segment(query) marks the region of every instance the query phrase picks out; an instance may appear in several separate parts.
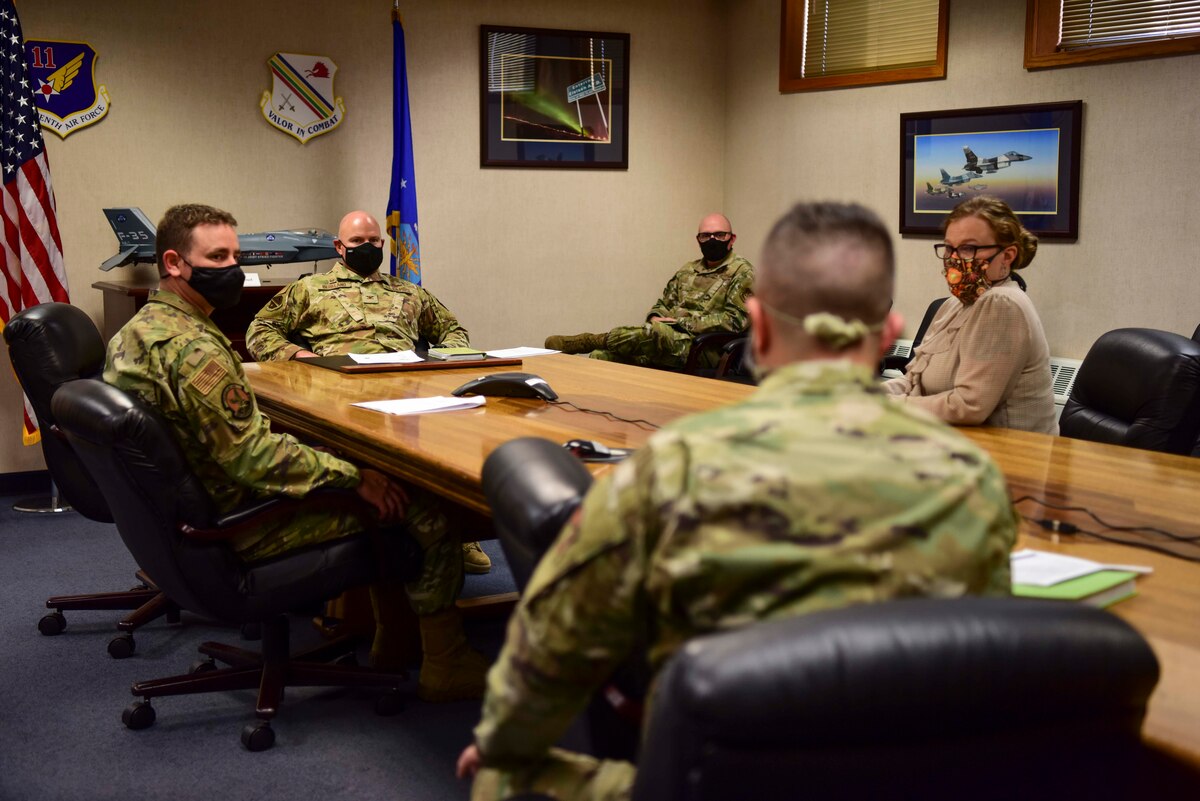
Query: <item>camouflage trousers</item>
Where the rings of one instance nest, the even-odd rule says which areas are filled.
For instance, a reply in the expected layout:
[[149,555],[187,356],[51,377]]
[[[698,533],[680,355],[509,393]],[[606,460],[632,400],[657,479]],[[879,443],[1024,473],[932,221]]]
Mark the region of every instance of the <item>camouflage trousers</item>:
[[636,773],[635,767],[629,762],[599,759],[558,749],[551,749],[546,758],[529,769],[507,771],[491,768],[482,768],[475,777],[471,793],[471,801],[499,801],[528,794],[540,794],[559,801],[628,801]]
[[[432,614],[454,603],[462,587],[463,579],[461,545],[457,537],[451,534],[449,523],[440,498],[416,487],[405,486],[410,501],[403,527],[421,547],[423,558],[421,573],[414,579],[405,583],[405,590],[413,610],[419,615]],[[281,520],[255,533],[252,542],[235,542],[234,546],[243,561],[254,562],[280,555],[296,549],[344,537],[362,530],[362,525],[355,516],[333,513],[302,513]]]
[[593,351],[589,354],[590,358],[647,366],[676,368],[684,366],[694,338],[692,334],[661,322],[654,322],[639,326],[627,326],[614,328],[608,334],[605,349]]

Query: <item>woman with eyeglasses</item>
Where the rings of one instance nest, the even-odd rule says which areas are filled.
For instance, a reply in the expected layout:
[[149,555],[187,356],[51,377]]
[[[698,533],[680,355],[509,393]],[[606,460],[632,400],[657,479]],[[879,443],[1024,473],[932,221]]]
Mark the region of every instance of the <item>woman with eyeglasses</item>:
[[916,350],[904,376],[884,382],[885,389],[899,400],[926,409],[951,424],[996,426],[1054,434],[1058,434],[1049,362],[1049,350],[1040,318],[1025,291],[1027,285],[1015,271],[1027,268],[1037,252],[1038,239],[1025,229],[1006,202],[987,196],[976,196],[958,205],[943,222],[943,242],[935,245],[952,298],[941,306]]

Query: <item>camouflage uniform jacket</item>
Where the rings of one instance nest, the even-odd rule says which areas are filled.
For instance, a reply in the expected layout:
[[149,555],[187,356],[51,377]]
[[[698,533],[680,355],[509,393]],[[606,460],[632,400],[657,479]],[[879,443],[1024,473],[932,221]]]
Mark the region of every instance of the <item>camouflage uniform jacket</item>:
[[[345,461],[306,446],[289,435],[271,433],[269,420],[261,414],[240,362],[228,340],[205,314],[173,293],[158,290],[109,343],[103,381],[133,394],[165,415],[189,463],[222,513],[257,499],[281,495],[300,497],[319,487],[355,488],[361,479],[357,468]],[[259,530],[232,544],[237,551],[248,551],[274,532]],[[350,532],[337,516],[324,516],[314,524],[325,533]],[[307,515],[305,536],[313,537],[314,515]]]
[[246,347],[256,361],[287,360],[304,348],[323,356],[351,353],[377,353],[412,349],[418,337],[424,337],[433,345],[464,347],[468,345],[468,333],[449,310],[425,289],[403,279],[377,272],[364,279],[339,262],[330,272],[306,277],[295,281],[268,302],[258,313],[247,330]]
[[792,364],[771,374],[754,395],[742,403],[680,420],[655,435],[643,449],[593,486],[581,508],[539,564],[509,625],[505,645],[490,673],[482,720],[474,732],[486,765],[516,770],[543,756],[614,668],[640,651],[653,673],[690,638],[767,619],[905,596],[952,596],[1009,593],[1009,554],[1018,525],[1002,474],[987,454],[933,416],[886,401],[869,370],[842,361]]
[[731,251],[719,265],[711,267],[702,259],[689,262],[682,267],[667,284],[661,298],[654,304],[646,319],[655,316],[678,318],[680,327],[694,335],[714,331],[742,332],[749,326],[745,302],[750,293],[753,281],[753,267],[750,262]]

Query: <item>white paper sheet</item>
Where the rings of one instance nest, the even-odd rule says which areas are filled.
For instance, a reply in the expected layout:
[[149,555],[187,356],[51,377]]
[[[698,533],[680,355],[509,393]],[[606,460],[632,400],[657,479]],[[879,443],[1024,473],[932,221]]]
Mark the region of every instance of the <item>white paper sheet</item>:
[[533,347],[516,347],[512,348],[487,351],[487,355],[498,358],[526,358],[559,353],[560,351],[550,349]]
[[1012,583],[1046,587],[1103,570],[1120,570],[1146,574],[1152,572],[1152,568],[1144,566],[1105,564],[1085,559],[1060,554],[1029,549],[1023,549],[1010,554]]
[[374,354],[348,354],[352,360],[359,364],[400,364],[417,363],[425,361],[412,350]]
[[470,409],[484,405],[487,399],[483,396],[461,397],[445,396],[374,401],[351,404],[359,407],[395,415],[409,415]]

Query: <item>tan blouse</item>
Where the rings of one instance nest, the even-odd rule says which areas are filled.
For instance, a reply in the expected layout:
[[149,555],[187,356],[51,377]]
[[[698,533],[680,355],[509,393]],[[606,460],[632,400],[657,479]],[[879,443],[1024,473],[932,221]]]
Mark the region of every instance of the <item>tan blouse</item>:
[[992,287],[970,308],[952,298],[942,305],[919,345],[905,375],[883,383],[886,391],[955,425],[987,425],[1054,434],[1058,434],[1049,362],[1049,351],[1042,325],[1029,296],[1011,281]]

